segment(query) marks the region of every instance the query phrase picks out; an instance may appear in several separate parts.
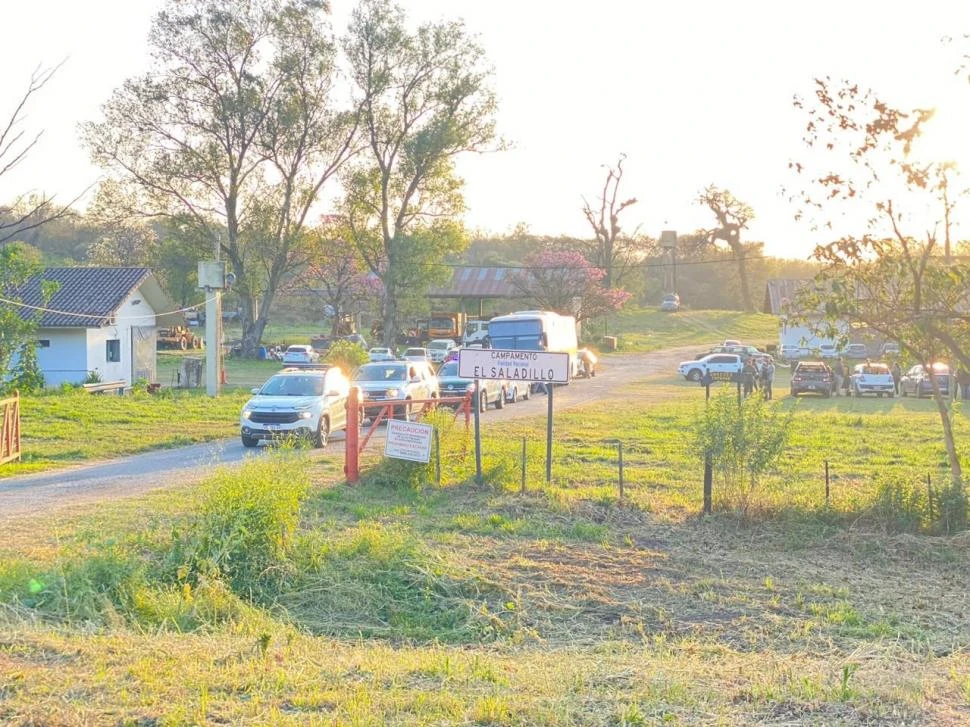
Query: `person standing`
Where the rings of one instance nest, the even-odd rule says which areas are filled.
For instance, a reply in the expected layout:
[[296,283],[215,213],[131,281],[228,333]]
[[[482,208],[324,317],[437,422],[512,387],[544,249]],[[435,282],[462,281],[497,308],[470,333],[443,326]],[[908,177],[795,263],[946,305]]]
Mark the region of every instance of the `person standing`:
[[893,380],[895,395],[899,395],[900,392],[901,368],[897,359],[891,366],[891,372]]
[[840,357],[836,362],[833,368],[835,390],[834,395],[839,397],[839,393],[843,386],[843,380],[846,374],[844,362]]
[[775,368],[772,360],[768,359],[762,364],[761,374],[763,395],[765,400],[771,400],[773,397],[772,384],[773,386],[773,377]]
[[756,370],[752,359],[748,358],[744,363],[741,371],[742,375],[743,393],[745,397],[749,396],[753,392]]

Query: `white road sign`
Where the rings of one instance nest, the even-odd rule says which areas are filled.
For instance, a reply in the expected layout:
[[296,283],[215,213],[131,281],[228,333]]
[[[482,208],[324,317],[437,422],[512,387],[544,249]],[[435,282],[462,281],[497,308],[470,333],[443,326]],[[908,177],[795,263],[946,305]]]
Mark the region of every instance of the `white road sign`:
[[396,420],[388,420],[387,427],[384,455],[388,457],[426,463],[430,460],[431,445],[433,433],[433,425],[429,424]]
[[567,383],[569,379],[570,360],[567,352],[526,351],[495,349],[461,348],[459,352],[459,376],[463,378],[520,381],[540,381],[550,383]]

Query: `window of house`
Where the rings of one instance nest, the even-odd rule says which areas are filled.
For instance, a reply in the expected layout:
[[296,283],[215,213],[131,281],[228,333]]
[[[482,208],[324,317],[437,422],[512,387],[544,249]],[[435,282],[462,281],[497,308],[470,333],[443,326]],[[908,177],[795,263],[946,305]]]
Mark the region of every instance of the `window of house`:
[[38,339],[36,342],[36,348],[50,348],[50,339]]
[[106,362],[121,362],[121,354],[120,339],[110,339],[106,341]]

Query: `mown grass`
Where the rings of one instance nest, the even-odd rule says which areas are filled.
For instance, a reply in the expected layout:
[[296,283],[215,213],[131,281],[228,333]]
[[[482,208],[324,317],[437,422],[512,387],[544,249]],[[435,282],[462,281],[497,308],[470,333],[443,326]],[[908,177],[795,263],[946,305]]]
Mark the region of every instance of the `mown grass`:
[[[970,718],[970,624],[965,617],[970,540],[965,533],[940,538],[900,531],[893,507],[880,506],[880,482],[890,475],[906,482],[945,481],[938,417],[929,401],[785,399],[782,379],[775,407],[795,408],[788,454],[753,496],[745,518],[717,480],[714,516],[700,518],[702,462],[690,445],[692,424],[703,401],[700,387],[662,376],[631,384],[624,398],[556,415],[552,483],[544,482],[544,419],[484,424],[483,485],[473,483],[474,453],[465,430],[443,420],[442,485],[434,485],[434,467],[371,459],[361,485],[341,485],[333,462],[314,463],[290,451],[252,462],[241,473],[220,472],[203,486],[14,528],[0,547],[0,675],[0,721],[16,724],[468,724],[513,725],[782,724],[962,724]],[[961,403],[953,408],[958,441],[966,441],[969,426]],[[623,442],[625,487],[620,499],[615,442]],[[529,451],[524,492],[519,469],[522,437]],[[830,499],[825,501],[824,461],[831,463]]]
[[82,461],[104,459],[162,448],[169,448],[230,437],[237,433],[239,411],[251,392],[243,388],[226,388],[223,395],[215,398],[207,397],[203,391],[167,389],[153,395],[139,389],[126,396],[92,395],[82,391],[54,391],[21,397],[22,459],[0,466],[0,478],[66,466]]
[[620,351],[635,352],[653,351],[671,347],[697,344],[703,348],[720,342],[728,338],[741,340],[745,343],[763,347],[777,344],[779,335],[779,322],[777,317],[769,314],[714,310],[683,310],[672,313],[629,306],[604,320],[600,319],[584,323],[583,338],[597,344],[603,335],[617,336]]

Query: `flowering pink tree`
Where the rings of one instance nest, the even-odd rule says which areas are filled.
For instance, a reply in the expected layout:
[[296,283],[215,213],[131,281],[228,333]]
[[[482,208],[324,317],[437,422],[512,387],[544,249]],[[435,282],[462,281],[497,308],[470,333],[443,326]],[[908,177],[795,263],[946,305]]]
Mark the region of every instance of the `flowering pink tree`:
[[339,335],[340,322],[348,315],[352,315],[368,307],[382,296],[383,287],[379,279],[369,272],[360,258],[355,246],[341,237],[330,237],[323,233],[314,235],[310,243],[306,266],[295,278],[291,287],[318,300],[322,307],[332,313],[333,321],[332,335]]
[[510,284],[520,293],[532,299],[538,307],[572,315],[579,321],[603,315],[621,308],[631,295],[627,291],[619,289],[608,289],[602,285],[605,273],[602,269],[593,267],[579,252],[547,250],[530,256],[525,262],[525,268],[510,277]]

